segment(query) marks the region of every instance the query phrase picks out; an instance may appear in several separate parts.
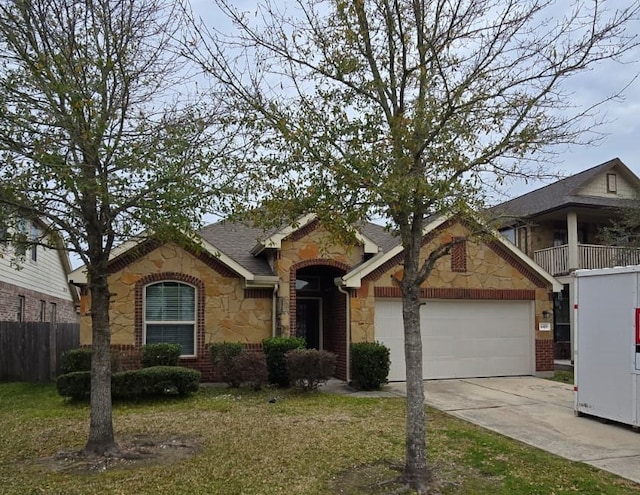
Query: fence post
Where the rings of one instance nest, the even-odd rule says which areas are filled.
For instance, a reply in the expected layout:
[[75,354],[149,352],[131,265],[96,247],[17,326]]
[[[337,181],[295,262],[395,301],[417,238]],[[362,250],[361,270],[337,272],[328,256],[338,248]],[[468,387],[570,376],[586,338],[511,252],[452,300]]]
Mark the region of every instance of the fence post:
[[49,356],[49,378],[54,381],[56,377],[57,363],[57,323],[52,321],[49,326],[49,347],[50,351]]

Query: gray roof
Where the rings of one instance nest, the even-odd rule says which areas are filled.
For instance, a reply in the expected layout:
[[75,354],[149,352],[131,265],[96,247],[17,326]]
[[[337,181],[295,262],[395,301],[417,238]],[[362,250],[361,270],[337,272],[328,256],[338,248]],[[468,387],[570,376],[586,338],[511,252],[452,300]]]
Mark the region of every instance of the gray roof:
[[204,227],[198,232],[202,238],[221,251],[230,258],[255,275],[275,275],[265,259],[253,256],[250,251],[265,234],[262,229],[245,225],[240,223],[222,221]]
[[640,187],[640,180],[618,157],[606,162],[556,182],[490,208],[490,214],[494,216],[502,216],[512,218],[526,218],[530,217],[568,206],[577,206],[601,208],[606,207],[620,207],[629,201],[614,197],[609,198],[603,197],[577,195],[580,189],[601,174],[615,167],[622,170],[626,176]]
[[360,230],[362,234],[378,245],[382,252],[387,252],[400,244],[400,238],[392,234],[388,229],[383,226],[369,222],[367,222]]
[[[202,227],[198,232],[201,237],[230,258],[255,275],[265,275],[270,276],[275,275],[266,260],[262,257],[252,255],[251,250],[259,241],[268,237],[269,233],[260,228],[249,226],[245,224],[226,221],[222,221]],[[399,244],[399,238],[394,236],[383,227],[379,225],[367,222],[359,231],[379,246],[382,251],[386,252]]]

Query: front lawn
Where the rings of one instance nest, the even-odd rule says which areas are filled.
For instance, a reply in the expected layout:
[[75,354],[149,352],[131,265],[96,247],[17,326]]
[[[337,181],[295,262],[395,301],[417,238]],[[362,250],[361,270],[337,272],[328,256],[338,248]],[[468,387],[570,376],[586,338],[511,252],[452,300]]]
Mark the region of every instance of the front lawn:
[[[52,385],[0,384],[0,490],[2,494],[263,494],[388,494],[394,486],[382,483],[397,474],[394,464],[401,463],[404,453],[404,399],[357,398],[322,394],[299,395],[281,389],[256,392],[205,386],[193,397],[132,404],[115,404],[114,413],[116,431],[124,443],[136,438],[170,439],[167,449],[175,439],[195,448],[195,453],[186,457],[177,456],[162,464],[151,460],[136,464],[120,464],[115,468],[88,472],[69,461],[63,469],[46,459],[63,450],[80,449],[86,440],[88,424],[88,405],[66,402],[57,396]],[[620,495],[638,493],[640,486],[586,465],[565,460],[476,427],[437,411],[428,409],[428,437],[430,458],[442,485],[442,494],[613,494]]]

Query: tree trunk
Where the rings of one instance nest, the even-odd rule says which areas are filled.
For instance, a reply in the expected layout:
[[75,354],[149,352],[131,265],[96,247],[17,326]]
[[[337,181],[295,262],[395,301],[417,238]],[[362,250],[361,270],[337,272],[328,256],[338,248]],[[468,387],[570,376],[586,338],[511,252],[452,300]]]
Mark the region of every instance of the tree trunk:
[[91,309],[92,331],[92,346],[93,352],[91,370],[91,398],[90,427],[88,441],[84,449],[86,455],[106,456],[116,454],[118,450],[114,437],[111,396],[111,372],[109,311],[110,295],[106,275],[99,275],[91,278]]
[[404,478],[410,486],[421,494],[427,494],[432,478],[430,470],[427,464],[425,428],[425,414],[422,357],[422,346],[420,326],[420,287],[416,284],[407,284],[402,292],[405,353],[407,400],[406,433],[406,461],[404,473]]

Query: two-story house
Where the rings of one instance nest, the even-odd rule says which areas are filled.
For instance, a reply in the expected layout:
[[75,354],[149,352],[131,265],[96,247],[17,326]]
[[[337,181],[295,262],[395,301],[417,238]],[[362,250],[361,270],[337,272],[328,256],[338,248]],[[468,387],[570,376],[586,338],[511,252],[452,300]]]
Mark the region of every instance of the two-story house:
[[616,158],[609,161],[491,208],[491,213],[497,216],[501,233],[544,269],[564,285],[562,292],[554,294],[554,311],[553,318],[556,359],[572,359],[571,346],[573,331],[573,317],[574,279],[571,273],[578,269],[591,269],[636,264],[640,264],[640,249],[605,244],[602,239],[602,230],[620,217],[620,209],[631,207],[640,193],[640,180],[620,159]]
[[[77,309],[79,298],[76,287],[68,283],[67,274],[71,271],[67,252],[61,249],[52,249],[45,246],[47,239],[40,245],[23,245],[10,243],[4,234],[0,240],[0,321],[78,323]],[[28,237],[35,239],[41,237],[40,232],[46,232],[45,225],[38,221],[23,220],[21,228]]]

